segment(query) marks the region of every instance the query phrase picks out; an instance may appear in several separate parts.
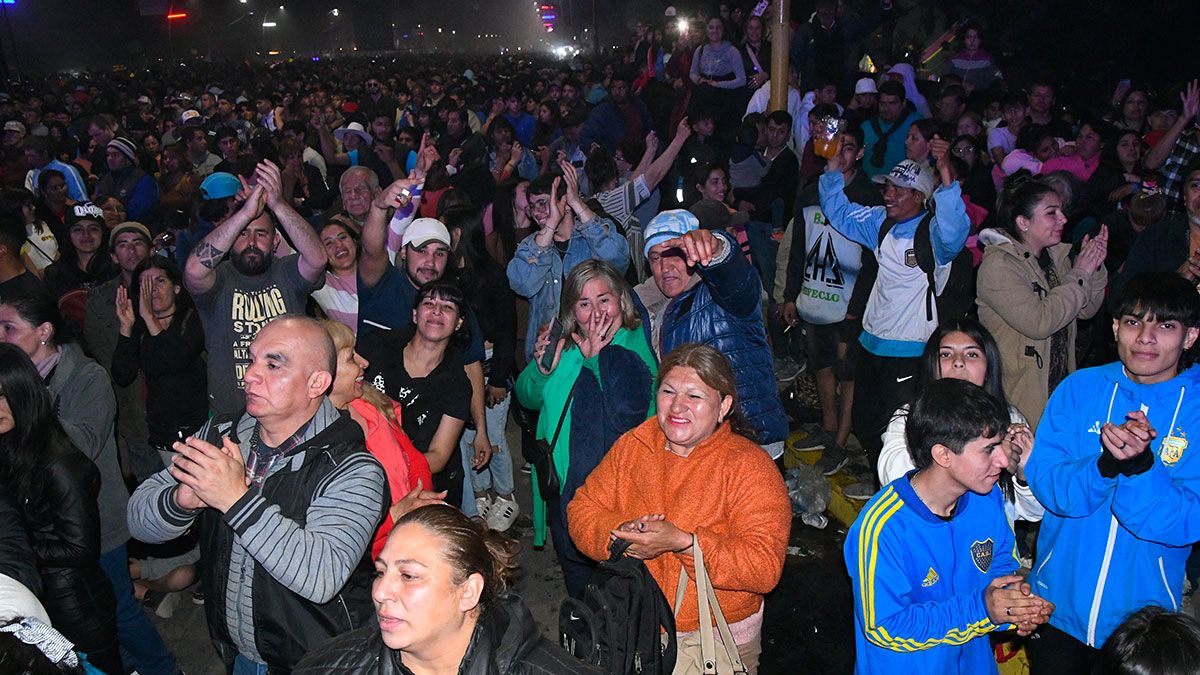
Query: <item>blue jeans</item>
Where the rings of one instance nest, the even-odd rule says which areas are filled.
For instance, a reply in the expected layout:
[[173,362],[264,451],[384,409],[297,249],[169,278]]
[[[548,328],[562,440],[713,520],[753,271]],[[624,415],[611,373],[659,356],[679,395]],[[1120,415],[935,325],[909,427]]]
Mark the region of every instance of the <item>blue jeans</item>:
[[477,472],[471,465],[471,460],[474,454],[473,444],[476,434],[475,430],[469,429],[465,430],[460,440],[460,449],[464,470],[464,482],[461,508],[465,515],[471,517],[479,515],[475,503],[476,493],[486,491],[494,486],[498,494],[510,494],[514,491],[512,461],[506,438],[506,432],[509,408],[512,397],[512,393],[502,402],[495,407],[485,409],[485,418],[489,440],[494,448],[493,454],[488,464]]
[[774,227],[770,223],[754,220],[746,222],[747,239],[754,265],[759,272],[763,288],[767,294],[768,298],[772,297],[776,270],[776,258],[780,244],[772,238]]
[[122,545],[100,556],[100,565],[113,587],[116,597],[117,630],[121,654],[124,665],[145,675],[174,675],[179,671],[174,657],[168,649],[146,613],[135,598],[129,572],[126,546]]
[[267,675],[269,667],[265,664],[257,663],[242,655],[238,654],[235,658],[234,662],[233,675]]

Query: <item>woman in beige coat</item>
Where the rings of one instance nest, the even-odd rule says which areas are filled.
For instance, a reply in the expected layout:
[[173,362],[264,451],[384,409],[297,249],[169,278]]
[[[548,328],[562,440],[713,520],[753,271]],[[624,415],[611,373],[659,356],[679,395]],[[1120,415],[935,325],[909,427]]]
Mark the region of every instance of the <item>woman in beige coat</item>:
[[984,230],[980,238],[986,246],[978,273],[977,290],[980,322],[994,335],[1002,356],[1005,391],[1010,403],[1018,408],[1035,430],[1051,392],[1064,377],[1075,369],[1076,319],[1090,319],[1101,307],[1108,276],[1103,264],[1107,251],[1107,229],[1103,226],[1095,238],[1086,237],[1074,262],[1069,259],[1071,244],[1061,242],[1065,221],[1062,198],[1049,184],[1038,179],[1027,179],[1005,190],[997,216],[1001,229]]

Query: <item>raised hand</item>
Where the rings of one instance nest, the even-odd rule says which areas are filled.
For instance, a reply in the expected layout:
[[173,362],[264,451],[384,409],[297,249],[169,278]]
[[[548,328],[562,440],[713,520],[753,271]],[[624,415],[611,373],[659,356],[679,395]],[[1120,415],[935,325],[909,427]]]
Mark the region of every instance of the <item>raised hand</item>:
[[432,504],[443,504],[448,493],[446,491],[436,492],[424,489],[422,481],[418,480],[416,486],[406,495],[398,500],[389,510],[393,523],[409,512],[418,508]]
[[278,166],[268,160],[264,160],[256,166],[254,175],[258,185],[264,188],[265,192],[266,205],[273,210],[286,203],[284,198],[281,174]]
[[664,242],[665,249],[678,248],[683,252],[689,268],[697,265],[706,266],[721,252],[724,244],[708,230],[694,230],[679,237]]
[[[561,338],[553,345],[551,345],[549,336],[551,324],[547,324],[539,333],[535,342],[535,347],[532,354],[534,362],[541,373],[548,376],[557,366],[560,360],[565,341]],[[554,349],[554,356],[549,369],[545,369],[542,365],[543,357],[547,349]]]
[[373,206],[380,209],[403,208],[411,201],[413,187],[420,184],[421,180],[412,178],[397,179],[373,199]]
[[558,164],[563,175],[562,180],[566,187],[566,198],[569,203],[573,203],[581,198],[580,194],[578,174],[577,170],[570,162],[563,160]]
[[139,287],[139,300],[138,311],[145,324],[150,335],[155,336],[162,332],[164,328],[160,320],[154,313],[152,306],[152,288],[150,283],[142,283]]
[[571,338],[579,348],[585,359],[598,355],[603,348],[611,343],[617,329],[613,316],[601,311],[593,311],[586,327],[586,333],[583,337],[573,332]]
[[931,154],[935,160],[935,165],[939,173],[943,185],[949,185],[952,180],[950,159],[951,155],[949,142],[939,137],[936,137],[930,141],[930,150]]
[[1180,119],[1184,121],[1189,121],[1195,119],[1200,112],[1200,80],[1193,79],[1186,87],[1185,90],[1180,96],[1182,107],[1182,114]]
[[1009,470],[1020,481],[1025,482],[1025,469],[1032,449],[1034,437],[1032,432],[1028,426],[1023,424],[1013,424],[1009,428],[1002,441],[1002,445],[1009,459]]
[[1107,254],[1108,230],[1106,225],[1102,225],[1095,238],[1085,235],[1081,245],[1080,251],[1073,264],[1074,269],[1084,274],[1090,275],[1096,272],[1103,264]]
[[[645,142],[646,152],[650,154],[653,158],[657,153],[658,141],[657,135],[654,131],[650,131],[645,138]],[[629,160],[633,158],[625,158]]]
[[685,140],[692,134],[692,128],[690,125],[690,121],[688,117],[684,116],[677,125],[676,130],[676,137],[680,137]]
[[552,183],[551,196],[549,207],[549,217],[543,226],[544,230],[548,230],[552,231],[557,228],[558,223],[562,218],[565,210],[560,197],[560,191],[563,185],[563,179],[557,176]]
[[131,337],[132,333],[132,328],[136,319],[134,310],[132,304],[125,287],[118,285],[116,293],[116,310],[120,334],[126,337]]

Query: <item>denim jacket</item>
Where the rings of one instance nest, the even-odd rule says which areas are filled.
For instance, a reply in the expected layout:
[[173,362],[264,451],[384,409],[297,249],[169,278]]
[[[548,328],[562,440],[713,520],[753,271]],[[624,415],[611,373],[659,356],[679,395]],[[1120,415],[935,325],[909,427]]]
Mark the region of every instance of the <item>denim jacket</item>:
[[525,359],[531,358],[536,337],[543,326],[558,314],[563,280],[575,266],[589,259],[602,259],[610,263],[623,275],[630,263],[630,253],[627,240],[620,234],[612,221],[606,218],[597,217],[587,223],[576,224],[565,256],[561,256],[553,245],[543,248],[535,242],[536,233],[528,235],[519,245],[507,268],[507,275],[513,291],[530,302],[530,312],[525,345]]

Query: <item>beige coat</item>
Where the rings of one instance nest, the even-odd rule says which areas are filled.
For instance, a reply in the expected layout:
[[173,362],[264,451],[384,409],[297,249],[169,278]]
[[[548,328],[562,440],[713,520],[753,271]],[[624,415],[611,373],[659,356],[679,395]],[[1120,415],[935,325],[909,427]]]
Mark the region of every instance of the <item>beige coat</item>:
[[1096,314],[1103,302],[1108,275],[1103,265],[1088,277],[1074,270],[1069,256],[1071,245],[1066,243],[1057,244],[1048,249],[1060,282],[1059,286],[1047,292],[1049,284],[1034,255],[1025,245],[996,230],[985,230],[980,237],[986,245],[977,280],[977,297],[980,321],[993,335],[998,345],[1003,365],[1004,390],[1010,404],[1016,407],[1035,430],[1048,400],[1051,336],[1065,325],[1068,329],[1068,373],[1075,370],[1076,319],[1088,319]]

